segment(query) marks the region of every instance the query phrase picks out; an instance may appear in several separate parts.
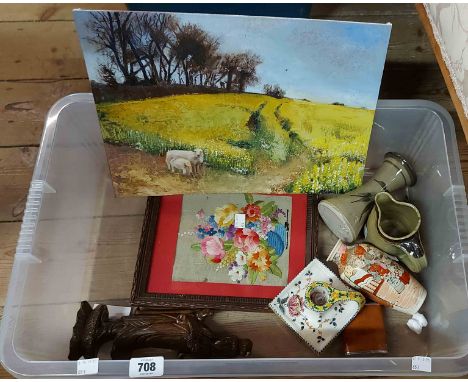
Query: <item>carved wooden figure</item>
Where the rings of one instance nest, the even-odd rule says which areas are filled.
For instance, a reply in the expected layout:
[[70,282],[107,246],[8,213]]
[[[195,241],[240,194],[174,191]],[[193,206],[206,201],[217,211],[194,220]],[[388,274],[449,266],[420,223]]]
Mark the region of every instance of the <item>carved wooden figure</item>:
[[249,356],[252,348],[252,342],[248,339],[240,339],[235,336],[216,336],[203,322],[206,317],[213,314],[210,310],[163,310],[151,308],[136,309],[129,315],[110,321],[107,305],[98,305],[94,310],[87,301],[83,301],[79,310],[70,343],[69,360],[77,360],[82,356],[87,359],[97,357],[100,348],[105,342],[112,341],[111,359],[129,359],[134,351],[145,348],[174,350],[180,358],[186,357],[195,358],[230,358],[238,356]]

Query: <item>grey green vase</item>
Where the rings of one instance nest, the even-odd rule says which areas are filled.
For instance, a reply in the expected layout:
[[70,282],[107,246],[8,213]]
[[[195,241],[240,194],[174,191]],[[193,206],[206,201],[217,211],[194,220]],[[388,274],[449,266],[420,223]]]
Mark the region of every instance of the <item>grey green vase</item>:
[[376,194],[383,191],[392,192],[404,187],[409,187],[416,183],[416,175],[409,163],[404,157],[396,153],[390,152],[385,154],[383,163],[382,164],[371,179],[358,188],[345,194],[321,201],[318,206],[319,214],[332,232],[345,243],[351,243],[355,241],[366,221],[373,207],[374,199]]

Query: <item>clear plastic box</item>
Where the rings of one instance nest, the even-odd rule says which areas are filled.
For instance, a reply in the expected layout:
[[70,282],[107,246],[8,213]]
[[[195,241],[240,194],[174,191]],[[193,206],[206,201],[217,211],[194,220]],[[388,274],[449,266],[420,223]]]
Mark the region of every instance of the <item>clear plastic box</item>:
[[[72,376],[76,374],[76,362],[67,360],[69,342],[80,300],[127,306],[130,292],[146,198],[115,199],[93,100],[91,94],[74,94],[57,101],[48,114],[28,198],[14,263],[0,334],[0,353],[3,366],[15,376]],[[408,196],[420,208],[423,218],[422,232],[430,266],[422,273],[422,281],[430,293],[423,309],[430,324],[423,337],[411,337],[405,330],[406,316],[388,335],[394,347],[386,357],[351,358],[342,356],[315,355],[281,324],[273,322],[275,333],[260,330],[275,315],[258,312],[251,325],[244,325],[245,337],[251,337],[256,345],[273,340],[270,351],[283,341],[295,341],[290,357],[251,358],[220,360],[165,360],[165,376],[354,375],[417,375],[421,373],[411,371],[411,356],[426,355],[432,357],[432,375],[468,375],[468,289],[466,268],[468,252],[468,211],[453,123],[448,113],[438,105],[425,101],[403,100],[379,102],[374,125],[366,170],[369,175],[381,162],[386,151],[397,151],[408,157],[415,167],[418,177],[416,186],[408,190]],[[128,377],[128,361],[100,360],[99,377]],[[243,320],[243,312],[222,314],[220,327],[231,328],[230,322]]]

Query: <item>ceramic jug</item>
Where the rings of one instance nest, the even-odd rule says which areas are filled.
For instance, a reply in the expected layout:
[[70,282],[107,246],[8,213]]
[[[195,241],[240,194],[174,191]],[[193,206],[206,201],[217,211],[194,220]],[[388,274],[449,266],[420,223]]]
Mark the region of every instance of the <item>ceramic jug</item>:
[[386,192],[376,193],[374,206],[368,218],[365,229],[365,241],[373,245],[388,254],[395,256],[413,272],[417,273],[427,267],[427,260],[420,240],[418,231],[421,223],[421,216],[417,208],[412,204],[395,200],[389,193]]
[[391,192],[404,187],[408,187],[414,185],[417,179],[415,173],[406,159],[397,153],[390,152],[385,154],[383,163],[372,178],[360,187],[354,190],[342,195],[321,201],[318,206],[319,213],[325,223],[332,232],[339,238],[346,243],[351,243],[356,240],[372,208],[375,196],[378,192],[385,191]]
[[423,286],[401,265],[391,259],[377,248],[369,244],[359,244],[351,246],[346,245],[342,241],[338,241],[327,259],[337,264],[340,276],[343,281],[352,287],[359,290],[375,302],[391,307],[401,312],[412,315],[417,313],[425,300],[427,293]]

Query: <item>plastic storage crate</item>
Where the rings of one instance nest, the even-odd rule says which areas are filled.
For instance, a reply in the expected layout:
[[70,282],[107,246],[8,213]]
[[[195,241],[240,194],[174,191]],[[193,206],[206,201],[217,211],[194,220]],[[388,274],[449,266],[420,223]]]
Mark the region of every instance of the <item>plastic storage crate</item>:
[[[63,98],[52,107],[48,115],[28,198],[14,263],[0,334],[0,353],[3,366],[15,376],[72,376],[76,374],[76,363],[67,359],[69,341],[80,301],[128,304],[145,202],[145,198],[115,199],[94,104],[91,94],[75,94]],[[165,376],[343,375],[416,375],[421,373],[411,371],[411,355],[427,355],[432,357],[432,373],[439,375],[468,375],[468,298],[466,266],[468,253],[468,212],[453,123],[448,113],[438,105],[424,101],[379,101],[373,129],[366,170],[369,175],[381,162],[386,151],[397,151],[409,157],[419,177],[416,186],[407,191],[410,199],[420,208],[423,217],[422,232],[430,266],[422,273],[422,280],[429,293],[423,310],[430,323],[425,329],[424,354],[408,354],[403,350],[412,340],[402,332],[386,334],[396,336],[398,351],[392,350],[387,357],[352,358],[343,356],[331,357],[325,355],[289,358],[255,358],[219,360],[165,360]],[[99,377],[128,377],[128,361],[100,360]],[[284,334],[296,338],[286,327]]]

